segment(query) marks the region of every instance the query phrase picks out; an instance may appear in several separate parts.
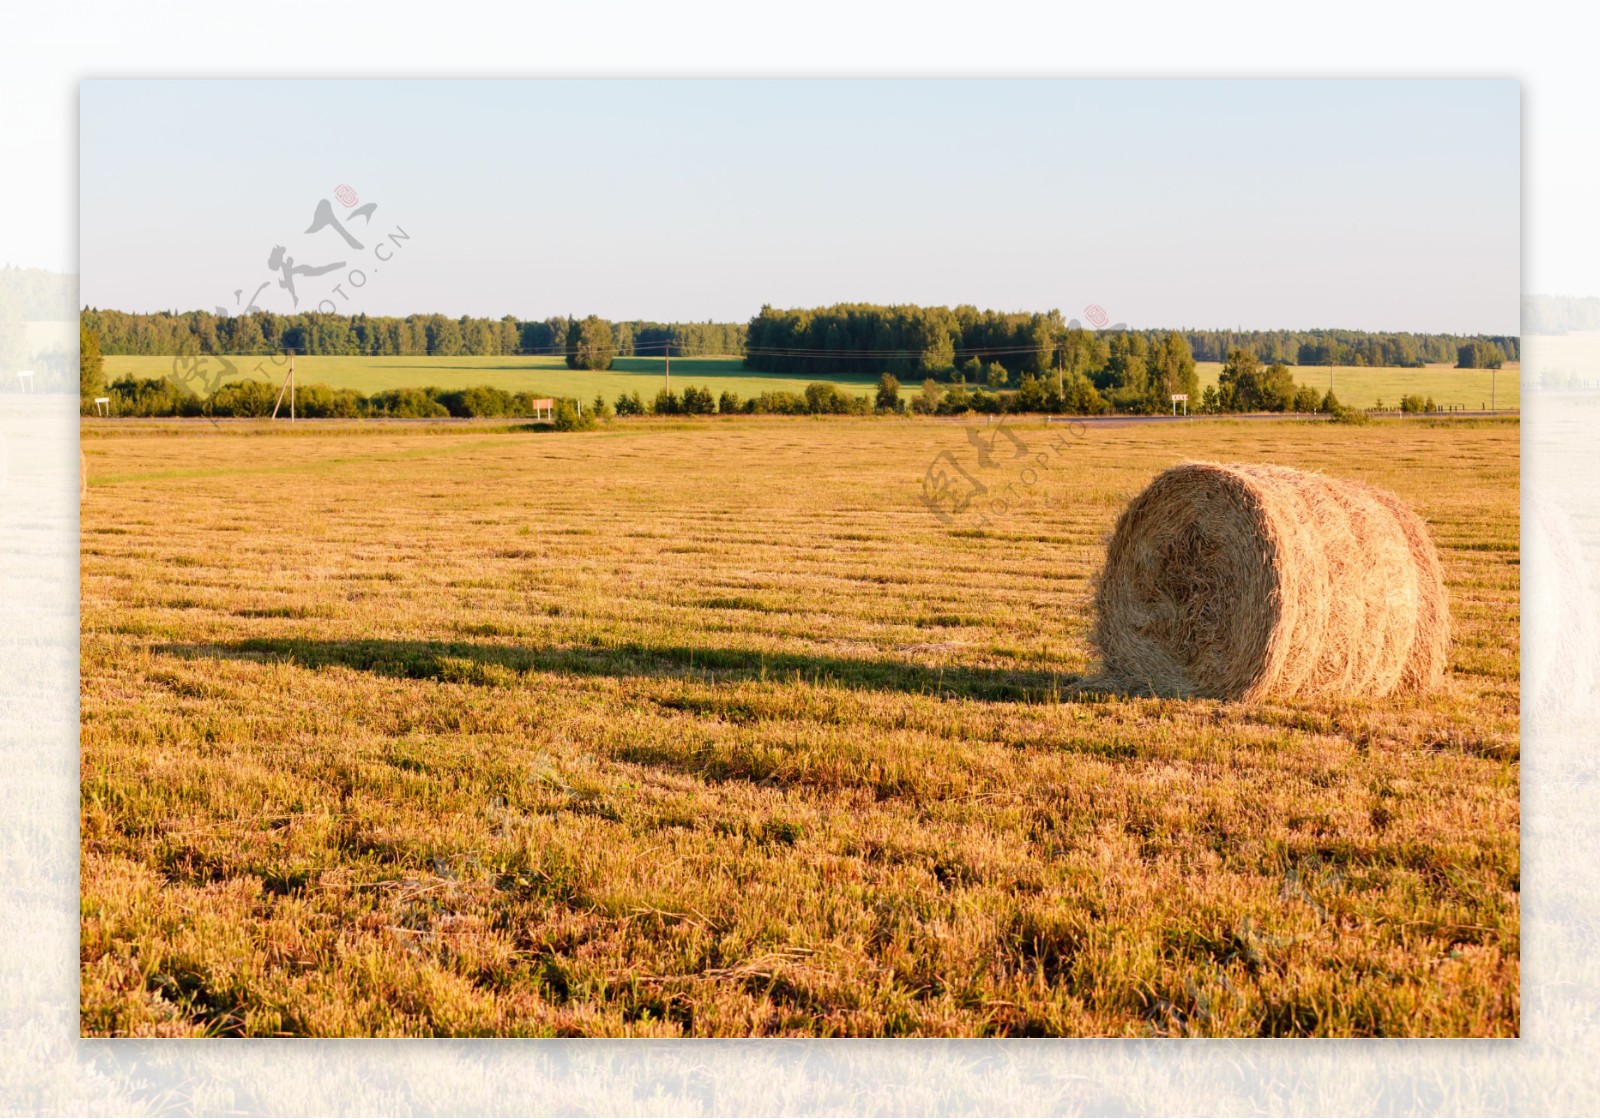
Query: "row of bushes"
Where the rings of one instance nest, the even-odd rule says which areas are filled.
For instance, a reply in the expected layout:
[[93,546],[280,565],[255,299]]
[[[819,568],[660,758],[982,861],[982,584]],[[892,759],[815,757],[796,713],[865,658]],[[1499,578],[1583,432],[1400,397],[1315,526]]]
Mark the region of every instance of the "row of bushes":
[[[969,389],[962,379],[946,386],[930,378],[906,400],[898,380],[885,373],[874,396],[857,396],[826,382],[812,382],[802,391],[770,390],[744,400],[731,390],[714,397],[710,387],[690,386],[677,393],[663,388],[648,402],[637,391],[620,395],[609,405],[601,395],[585,406],[570,398],[556,400],[553,423],[560,430],[587,428],[611,416],[745,414],[808,415],[864,415],[872,412],[929,415],[1032,413],[1083,415],[1149,411],[1147,400],[1127,401],[1100,392],[1082,373],[1048,380],[1024,374],[1016,391]],[[354,390],[314,384],[296,387],[295,415],[306,418],[514,418],[533,417],[536,394],[481,386],[460,389],[398,388],[366,395]],[[269,417],[278,401],[279,386],[250,379],[224,385],[208,398],[201,398],[168,379],[127,378],[109,386],[113,415],[144,417],[196,416]],[[1224,376],[1221,393],[1210,387],[1194,405],[1197,412],[1252,410],[1314,412],[1337,415],[1344,411],[1333,393],[1322,394],[1288,380],[1280,387],[1267,375],[1257,389],[1249,370],[1239,377]],[[1405,411],[1435,411],[1432,399],[1409,395],[1400,404]],[[287,415],[287,400],[279,413]]]
[[829,383],[816,382],[808,385],[802,393],[781,390],[768,391],[742,401],[737,393],[725,390],[714,400],[710,388],[689,386],[680,394],[663,388],[647,406],[638,392],[618,396],[614,408],[616,415],[708,415],[712,414],[863,415],[873,412],[873,400],[852,395]]
[[[367,396],[353,389],[336,389],[320,383],[295,387],[294,415],[305,418],[431,418],[532,417],[537,393],[513,393],[486,385],[462,389],[408,388],[385,390]],[[270,416],[278,402],[280,387],[262,380],[233,381],[204,398],[186,390],[170,379],[125,377],[108,386],[112,415],[140,417],[221,417],[258,418]],[[598,397],[594,409],[581,409],[575,399],[556,399],[552,419],[557,429],[570,430],[595,425],[595,411],[610,412]],[[280,417],[288,415],[289,402],[286,397],[279,408]]]
[[[390,389],[367,395],[351,389],[336,389],[324,384],[297,385],[294,403],[295,415],[306,418],[512,418],[533,416],[536,392],[509,392],[489,385],[447,390],[434,387]],[[812,383],[801,393],[773,390],[745,400],[729,390],[714,398],[710,388],[691,386],[678,393],[663,389],[648,403],[636,392],[617,396],[614,409],[600,395],[581,409],[575,399],[556,400],[556,426],[563,426],[563,411],[588,422],[617,415],[705,415],[717,413],[768,414],[865,414],[872,411],[872,400],[847,393],[829,383]],[[112,415],[139,417],[267,417],[279,403],[280,386],[257,380],[232,381],[204,399],[170,379],[125,377],[108,386]],[[288,415],[288,399],[279,406],[280,415]]]
[[[648,404],[637,392],[617,397],[614,407],[617,415],[800,414],[867,414],[872,412],[940,415],[1026,413],[1088,415],[1166,412],[1171,402],[1143,393],[1102,392],[1082,373],[1042,379],[1026,373],[1015,391],[969,387],[960,377],[947,385],[929,377],[909,399],[903,399],[901,383],[890,374],[882,375],[874,398],[853,396],[828,383],[811,383],[803,392],[769,391],[744,401],[728,390],[714,400],[709,389],[689,387],[679,394],[663,390]],[[1296,385],[1283,366],[1275,366],[1256,378],[1249,359],[1227,369],[1220,386],[1210,387],[1193,402],[1194,410],[1208,412],[1266,411],[1337,414],[1345,411],[1333,393],[1321,393],[1309,385]]]
[[1426,397],[1420,394],[1406,394],[1401,397],[1399,404],[1400,410],[1405,413],[1432,413],[1446,410],[1437,405],[1431,395]]
[[744,400],[729,390],[714,398],[709,388],[688,387],[681,394],[661,389],[652,401],[645,401],[638,392],[617,396],[613,408],[617,415],[781,414],[786,415],[866,415],[874,412],[931,415],[960,415],[969,411],[993,414],[1010,412],[1100,414],[1111,411],[1111,406],[1082,375],[1064,379],[1064,394],[1056,385],[1025,374],[1019,389],[1012,392],[970,390],[960,378],[947,386],[929,377],[909,400],[902,398],[900,382],[890,374],[882,375],[874,397],[856,396],[826,382],[812,382],[801,392],[774,389]]

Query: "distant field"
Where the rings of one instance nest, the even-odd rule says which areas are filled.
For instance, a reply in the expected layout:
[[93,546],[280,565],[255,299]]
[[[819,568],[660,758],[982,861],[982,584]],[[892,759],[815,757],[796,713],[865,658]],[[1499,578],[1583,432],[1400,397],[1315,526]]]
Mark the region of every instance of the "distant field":
[[1547,373],[1559,373],[1593,379],[1600,373],[1600,332],[1575,332],[1562,335],[1530,335],[1524,340],[1523,351],[1530,369],[1531,379],[1536,381]]
[[[1454,405],[1469,409],[1487,407],[1491,400],[1491,379],[1494,383],[1494,405],[1501,409],[1518,409],[1520,401],[1519,387],[1520,371],[1518,363],[1508,363],[1494,378],[1489,370],[1459,370],[1445,364],[1433,364],[1422,368],[1335,366],[1333,373],[1333,388],[1340,402],[1348,407],[1397,406],[1402,396],[1412,392],[1432,397],[1440,405]],[[1326,392],[1329,384],[1329,368],[1324,365],[1292,368],[1297,383],[1312,385],[1320,392]],[[1196,367],[1202,389],[1217,383],[1222,363],[1201,361]]]
[[[445,389],[489,385],[509,391],[533,391],[588,400],[600,392],[610,401],[621,393],[637,391],[647,402],[664,384],[664,360],[658,357],[619,358],[612,370],[602,372],[569,370],[560,356],[453,357],[405,356],[386,357],[309,355],[296,357],[296,377],[299,384],[325,383],[336,388],[350,388],[369,394],[391,388],[436,386]],[[670,374],[676,389],[691,384],[709,386],[716,395],[727,389],[745,397],[776,390],[802,391],[813,379],[746,373],[739,358],[673,358]],[[145,378],[170,375],[174,359],[160,356],[108,356],[105,364],[109,381],[128,374]],[[851,392],[866,393],[876,386],[877,377],[845,375],[828,379]],[[259,365],[272,372],[274,381],[282,376],[265,355],[232,358],[239,365],[241,380]]]
[[[435,386],[448,389],[487,384],[510,391],[531,391],[590,399],[597,391],[612,400],[620,393],[637,391],[648,401],[663,384],[663,360],[656,357],[621,358],[609,372],[569,371],[560,357],[301,356],[296,359],[297,380],[302,384],[323,383],[368,394],[390,388]],[[1334,377],[1335,394],[1349,407],[1396,406],[1401,396],[1412,391],[1432,396],[1437,403],[1476,408],[1490,401],[1491,372],[1484,370],[1457,370],[1442,364],[1421,369],[1336,367]],[[744,397],[775,390],[801,391],[811,381],[826,380],[858,395],[872,391],[876,376],[792,377],[748,373],[738,358],[674,358],[670,366],[675,384],[708,385],[716,394],[728,389]],[[157,356],[109,356],[105,359],[108,380],[128,375],[149,378],[171,374],[173,358]],[[1514,363],[1501,370],[1496,380],[1496,404],[1502,408],[1517,408],[1519,371]],[[1295,368],[1296,380],[1325,390],[1329,380],[1326,366]],[[243,377],[258,365],[274,371],[269,359],[260,355],[234,358]],[[1216,384],[1221,363],[1198,363],[1201,387]]]

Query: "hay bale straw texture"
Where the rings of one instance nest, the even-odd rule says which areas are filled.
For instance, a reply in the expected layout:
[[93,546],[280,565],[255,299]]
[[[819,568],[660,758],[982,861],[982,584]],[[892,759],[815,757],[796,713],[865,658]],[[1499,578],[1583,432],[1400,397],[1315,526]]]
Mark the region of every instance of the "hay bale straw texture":
[[1094,635],[1110,686],[1165,695],[1242,699],[1321,695],[1376,696],[1429,689],[1440,681],[1448,660],[1449,618],[1442,566],[1424,523],[1395,496],[1365,485],[1278,466],[1189,463],[1165,471],[1128,505],[1118,520],[1095,591],[1096,621]]

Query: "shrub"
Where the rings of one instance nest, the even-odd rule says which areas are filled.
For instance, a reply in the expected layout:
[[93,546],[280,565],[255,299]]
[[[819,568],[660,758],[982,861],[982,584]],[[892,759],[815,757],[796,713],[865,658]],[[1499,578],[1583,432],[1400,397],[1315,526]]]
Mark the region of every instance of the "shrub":
[[724,414],[738,413],[741,409],[741,402],[738,395],[728,390],[724,390],[719,396],[717,408],[718,412]]
[[519,402],[513,394],[490,386],[477,386],[468,388],[437,393],[436,400],[453,416],[462,418],[507,416],[516,414],[519,410]]
[[1007,383],[1009,378],[1009,373],[1002,364],[995,362],[985,366],[983,370],[983,378],[988,387],[992,389],[999,389]]
[[[309,418],[355,418],[364,414],[367,404],[366,398],[360,393],[351,389],[335,389],[323,383],[297,387],[295,405],[297,415]],[[270,415],[270,404],[264,414]]]
[[1107,402],[1109,410],[1127,414],[1154,414],[1164,410],[1158,398],[1153,396],[1148,390],[1135,385],[1125,385],[1107,389],[1103,398]]
[[1424,397],[1419,394],[1405,394],[1400,401],[1400,410],[1404,413],[1420,413],[1425,410],[1426,404]]
[[970,407],[975,412],[983,414],[997,414],[1005,411],[1005,402],[1003,397],[996,393],[987,392],[980,389],[972,394],[970,401]]
[[1011,400],[1011,410],[1017,412],[1039,412],[1047,410],[1047,403],[1050,395],[1043,382],[1033,375],[1024,373],[1019,387]]
[[614,412],[602,394],[597,394],[592,403],[592,413],[597,421],[608,421],[613,418]]
[[940,414],[960,414],[969,410],[971,399],[965,385],[961,380],[957,380],[945,394],[939,405],[938,410]]
[[381,391],[368,398],[368,410],[370,415],[394,418],[427,418],[446,417],[450,415],[449,410],[436,399],[437,389],[400,388]]
[[[212,415],[226,417],[266,417],[271,415],[282,388],[262,380],[243,380],[230,382],[219,387],[205,402],[205,410]],[[297,416],[311,414],[301,409],[304,399],[316,399],[318,390],[331,393],[327,386],[297,387],[293,411]],[[289,394],[283,393],[281,415],[290,414]]]
[[679,414],[681,410],[679,397],[670,390],[664,388],[659,390],[652,404],[651,411],[658,415],[672,415]]
[[807,385],[804,393],[807,410],[813,414],[847,414],[866,410],[858,406],[856,398],[844,392],[831,383],[821,382],[814,382]]
[[706,415],[714,413],[716,409],[715,401],[709,388],[689,386],[684,389],[679,405],[682,414],[689,415]]
[[615,411],[618,416],[641,415],[646,414],[646,408],[639,393],[635,391],[630,394],[619,394],[615,403]]
[[899,395],[900,383],[892,374],[885,372],[880,378],[875,398],[875,406],[878,411],[900,412],[902,408]]
[[575,399],[568,398],[560,398],[555,401],[553,409],[553,425],[556,431],[566,432],[592,430],[597,426],[597,421],[592,412],[581,412]]
[[926,378],[924,382],[920,393],[912,402],[912,411],[918,414],[932,415],[938,413],[945,392],[933,378]]
[[807,399],[799,394],[787,391],[778,390],[765,392],[747,401],[744,407],[746,412],[758,414],[785,414],[796,415],[805,414],[810,411]]
[[111,398],[112,415],[144,417],[187,415],[200,415],[200,402],[191,394],[186,393],[170,380],[162,378],[141,379],[130,377],[122,378],[112,384],[106,392]]
[[1081,373],[1075,373],[1063,378],[1063,394],[1060,404],[1061,410],[1067,414],[1080,415],[1095,415],[1104,414],[1110,411],[1110,405],[1088,377]]
[[1295,394],[1293,410],[1299,413],[1311,413],[1317,411],[1321,402],[1320,398],[1315,389],[1308,385],[1302,385]]

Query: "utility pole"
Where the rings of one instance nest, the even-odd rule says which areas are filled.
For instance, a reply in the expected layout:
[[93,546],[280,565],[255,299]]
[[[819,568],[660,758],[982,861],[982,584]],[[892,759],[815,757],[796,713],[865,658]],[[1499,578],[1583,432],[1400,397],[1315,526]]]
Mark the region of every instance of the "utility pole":
[[1491,413],[1496,412],[1495,395],[1497,371],[1497,367],[1491,367]]
[[671,344],[669,340],[665,346],[664,350],[665,370],[665,385],[666,391],[670,393],[670,354]]
[[276,400],[272,414],[272,419],[276,419],[285,395],[287,393],[291,408],[290,421],[295,419],[294,380],[294,354],[291,350],[289,354],[290,359],[288,372],[284,383]]

